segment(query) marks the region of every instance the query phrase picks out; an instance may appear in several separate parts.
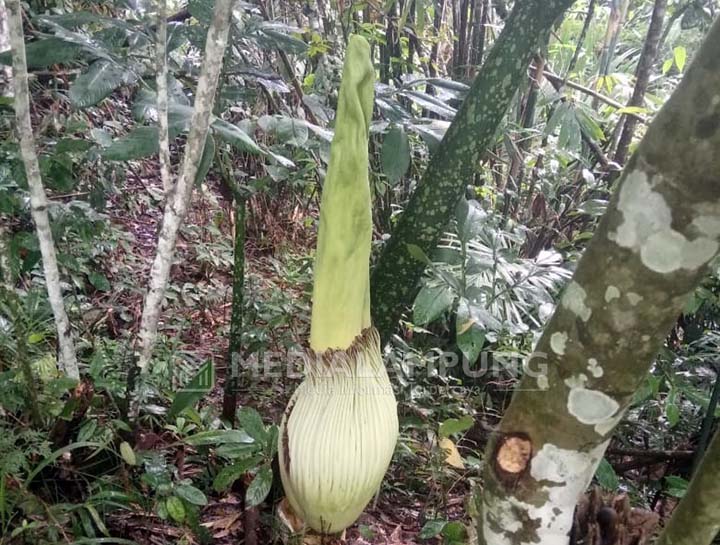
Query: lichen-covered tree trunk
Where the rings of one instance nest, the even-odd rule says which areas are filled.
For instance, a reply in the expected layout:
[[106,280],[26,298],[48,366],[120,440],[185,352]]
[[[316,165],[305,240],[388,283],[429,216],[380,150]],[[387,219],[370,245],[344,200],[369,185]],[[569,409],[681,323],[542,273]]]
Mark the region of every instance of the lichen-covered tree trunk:
[[20,150],[25,169],[30,195],[31,216],[34,222],[39,243],[48,298],[54,317],[58,338],[60,367],[72,378],[80,378],[70,322],[65,309],[61,286],[55,247],[50,225],[47,196],[42,182],[31,122],[30,99],[24,41],[21,4],[19,0],[9,0],[7,4],[9,15],[9,30],[13,64],[14,102],[18,135],[20,139]]
[[[663,26],[667,4],[667,0],[655,0],[648,31],[635,73],[636,80],[632,95],[628,103],[628,107],[642,107],[654,63],[657,56],[659,43]],[[621,165],[625,163],[638,121],[636,117],[628,116],[624,119],[624,124],[615,155],[615,161]]]
[[685,495],[676,509],[661,535],[656,545],[710,545],[720,531],[720,432],[718,432],[709,447],[701,464],[698,468]]
[[162,302],[167,284],[174,254],[178,230],[186,214],[207,135],[218,80],[221,69],[229,31],[233,0],[216,0],[213,19],[207,35],[204,58],[195,96],[194,108],[187,142],[182,170],[174,189],[166,203],[155,258],[151,269],[149,287],[144,303],[139,335],[141,345],[138,363],[141,372],[145,372],[149,364],[156,338]]
[[468,95],[453,121],[410,200],[379,260],[372,276],[372,298],[373,322],[385,342],[393,332],[404,310],[411,302],[426,263],[414,257],[418,248],[428,256],[434,250],[465,187],[470,183],[484,153],[492,141],[496,130],[526,73],[532,55],[538,49],[540,37],[547,35],[554,22],[572,4],[573,0],[527,0],[516,4],[502,32],[484,63]]
[[168,110],[169,104],[167,80],[168,76],[167,51],[167,5],[166,0],[158,0],[157,11],[157,28],[156,61],[157,68],[156,79],[159,146],[159,161],[161,178],[165,199],[169,198],[173,184],[171,174],[171,166],[169,144],[169,131]]
[[481,542],[488,545],[532,543],[543,545],[560,545],[568,543],[575,504],[591,480],[614,429],[623,416],[669,329],[720,248],[720,22],[716,22],[680,85],[656,117],[622,175],[609,207],[535,350],[534,355],[497,432],[489,442],[482,495]]
[[6,226],[2,224],[3,219],[0,215],[0,286],[2,286],[9,290],[11,290],[14,284],[13,273],[11,269],[7,239],[8,239],[8,234]]

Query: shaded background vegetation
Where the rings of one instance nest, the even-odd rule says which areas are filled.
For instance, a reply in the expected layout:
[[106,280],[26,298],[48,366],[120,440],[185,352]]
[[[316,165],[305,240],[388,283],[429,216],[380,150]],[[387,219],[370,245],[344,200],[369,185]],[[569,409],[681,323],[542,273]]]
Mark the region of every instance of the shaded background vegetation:
[[[80,384],[57,372],[54,328],[46,296],[8,90],[0,100],[0,237],[4,288],[0,305],[0,543],[76,542],[80,543],[275,542],[285,533],[273,510],[279,497],[273,466],[280,412],[300,374],[284,365],[302,346],[308,332],[314,238],[345,43],[351,32],[369,40],[379,75],[371,134],[371,185],[374,197],[375,255],[379,255],[511,10],[512,2],[481,0],[391,0],[387,2],[237,2],[214,110],[189,216],[183,225],[150,375],[142,378],[140,420],[128,423],[129,392],[134,384],[134,341],[162,211],[155,84],[156,13],[152,2],[28,1],[25,26],[34,126],[68,311],[73,324],[83,378]],[[522,370],[499,356],[529,353],[606,205],[618,174],[650,119],[675,87],[720,5],[710,0],[580,0],[552,30],[547,47],[538,48],[524,82],[471,177],[436,252],[415,256],[431,264],[388,347],[400,406],[401,440],[380,496],[348,536],[357,543],[472,543],[472,485],[479,479],[483,447]],[[628,526],[644,540],[647,521],[671,512],[709,438],[717,418],[720,281],[710,276],[688,303],[600,466],[589,505],[612,505],[621,516],[633,506],[642,521]],[[213,2],[192,0],[170,6],[168,33],[171,163],[178,170]],[[179,392],[207,362],[218,372],[218,387],[201,399]],[[244,278],[243,321],[229,350],[233,279]],[[443,369],[440,352],[455,352],[473,370],[490,361],[499,371],[470,378],[458,368]],[[241,354],[236,391],[222,390],[234,353]],[[279,376],[267,377],[252,371],[276,361]],[[238,268],[234,245],[246,256]]]

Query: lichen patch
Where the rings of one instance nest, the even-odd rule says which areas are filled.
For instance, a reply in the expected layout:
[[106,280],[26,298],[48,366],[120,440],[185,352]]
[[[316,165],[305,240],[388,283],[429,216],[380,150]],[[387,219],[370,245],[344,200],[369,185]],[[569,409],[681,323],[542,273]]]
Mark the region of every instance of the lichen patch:
[[554,352],[559,355],[564,355],[568,339],[567,333],[563,332],[556,332],[551,335],[550,340],[550,346],[553,351]]
[[619,403],[605,393],[595,390],[579,387],[575,387],[570,390],[568,397],[567,406],[568,412],[580,422],[589,425],[595,425],[605,423],[615,415],[620,407]]
[[672,228],[672,213],[663,195],[654,189],[647,174],[641,170],[635,170],[628,173],[620,190],[618,208],[623,216],[623,221],[614,232],[609,233],[609,238],[621,246],[639,253],[642,263],[649,269],[661,274],[668,274],[682,269],[695,270],[709,261],[717,252],[720,247],[716,239],[718,227],[714,220],[707,220],[708,216],[701,216],[695,220],[694,225],[701,235],[690,240],[683,234]]
[[576,281],[571,281],[565,290],[562,297],[562,306],[580,317],[583,322],[587,322],[591,316],[592,311],[586,304],[587,295],[584,289]]

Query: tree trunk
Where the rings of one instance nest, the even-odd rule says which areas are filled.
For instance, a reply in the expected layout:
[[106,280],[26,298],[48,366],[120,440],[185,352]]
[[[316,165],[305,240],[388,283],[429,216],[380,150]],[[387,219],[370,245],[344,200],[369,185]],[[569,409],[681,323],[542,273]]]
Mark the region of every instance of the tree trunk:
[[[700,100],[696,97],[713,97],[720,88],[720,22],[716,22],[680,85],[657,116],[623,174],[609,207],[533,354],[505,416],[488,445],[482,496],[481,544],[568,544],[576,502],[591,480],[616,427],[632,401],[664,339],[693,290],[708,272],[708,265],[720,249],[720,101]],[[713,483],[695,485],[706,494],[691,507],[709,515],[711,505],[717,510],[720,487],[716,476]],[[715,450],[702,474],[717,474],[720,458]],[[681,531],[690,532],[691,523],[685,523]]]
[[12,290],[15,283],[9,255],[8,240],[8,234],[6,226],[1,223],[3,218],[0,215],[0,286],[1,286],[8,290]]
[[171,166],[169,144],[168,100],[168,93],[167,80],[168,76],[167,53],[167,11],[166,0],[158,0],[158,17],[156,53],[157,71],[156,77],[159,147],[159,164],[164,196],[166,200],[169,198],[172,188]]
[[596,0],[590,0],[587,13],[583,24],[573,56],[570,60],[564,80],[566,82],[569,78],[576,65],[583,47],[590,25],[594,15]]
[[[619,35],[628,10],[629,0],[615,0],[611,2],[611,10],[602,49],[599,70],[598,74],[601,79],[609,73],[609,68],[612,60]],[[592,103],[593,109],[597,109],[597,98]]]
[[39,164],[35,146],[31,121],[30,98],[24,40],[21,4],[19,0],[9,0],[7,4],[10,19],[9,26],[13,66],[14,102],[18,135],[20,139],[20,149],[30,193],[31,213],[39,242],[48,297],[54,317],[58,338],[60,366],[69,377],[79,379],[79,371],[70,323],[64,305],[54,241],[51,230],[48,209],[48,202],[41,177]]
[[523,78],[533,53],[538,49],[539,36],[546,36],[554,21],[572,4],[572,0],[531,0],[517,3],[466,98],[437,150],[433,155],[427,169],[399,221],[393,235],[383,250],[372,276],[372,306],[374,322],[384,342],[390,337],[406,307],[411,304],[426,262],[419,254],[429,255],[433,252],[466,185],[470,183],[483,154],[493,140],[495,132]]
[[233,270],[233,283],[228,360],[229,366],[226,371],[225,378],[223,404],[223,417],[230,422],[234,422],[237,400],[237,393],[241,359],[244,300],[245,230],[246,203],[245,197],[234,191],[235,211],[234,263]]
[[716,537],[720,531],[720,432],[718,432],[709,447],[685,495],[676,509],[661,535],[656,545],[710,545]]
[[470,61],[472,71],[470,72],[471,77],[476,75],[482,63],[484,52],[486,36],[486,26],[488,22],[489,10],[489,0],[476,0],[474,15],[472,38],[472,45]]
[[[652,70],[658,51],[658,45],[660,40],[667,3],[667,0],[655,0],[654,6],[646,38],[638,63],[635,74],[636,80],[633,93],[628,103],[628,107],[643,107],[644,99]],[[624,165],[638,120],[634,117],[625,117],[622,133],[615,154],[615,160],[619,165]]]
[[[446,0],[435,0],[433,24],[435,35],[435,40],[431,48],[429,63],[429,72],[432,78],[437,76],[437,64],[438,60],[440,36],[445,12]],[[428,94],[432,95],[434,90],[432,87],[428,86]]]
[[165,291],[168,281],[174,253],[178,230],[186,214],[207,135],[218,79],[223,63],[223,58],[229,30],[233,0],[216,0],[213,18],[207,37],[204,60],[196,91],[195,104],[186,146],[182,171],[171,197],[166,204],[155,258],[151,269],[149,287],[145,300],[140,326],[139,337],[141,345],[138,366],[143,373],[147,370],[157,336],[158,323]]

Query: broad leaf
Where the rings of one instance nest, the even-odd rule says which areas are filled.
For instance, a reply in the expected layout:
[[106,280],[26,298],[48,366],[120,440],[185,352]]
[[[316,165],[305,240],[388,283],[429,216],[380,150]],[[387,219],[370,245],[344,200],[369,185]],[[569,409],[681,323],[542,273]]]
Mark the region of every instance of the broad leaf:
[[104,159],[112,161],[125,161],[143,158],[158,153],[159,148],[157,127],[140,126],[135,128],[129,133],[114,140],[111,145],[101,151],[100,154]]
[[454,294],[450,287],[444,284],[438,285],[426,285],[422,287],[415,300],[413,308],[413,322],[417,325],[423,326],[432,322],[441,316],[441,314],[450,308],[454,300]]
[[78,76],[69,89],[69,97],[73,105],[78,108],[86,108],[97,104],[110,95],[118,87],[136,82],[136,75],[126,68],[105,60],[99,60],[92,64],[87,72]]
[[258,505],[264,501],[271,489],[273,476],[270,468],[266,467],[262,467],[255,476],[248,488],[246,494],[246,507],[253,507]]
[[382,149],[382,163],[383,169],[391,184],[395,184],[404,176],[408,169],[411,161],[409,144],[407,135],[401,126],[391,128],[384,138]]

